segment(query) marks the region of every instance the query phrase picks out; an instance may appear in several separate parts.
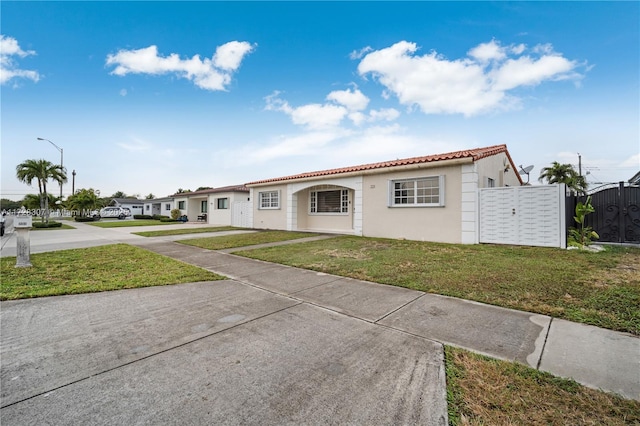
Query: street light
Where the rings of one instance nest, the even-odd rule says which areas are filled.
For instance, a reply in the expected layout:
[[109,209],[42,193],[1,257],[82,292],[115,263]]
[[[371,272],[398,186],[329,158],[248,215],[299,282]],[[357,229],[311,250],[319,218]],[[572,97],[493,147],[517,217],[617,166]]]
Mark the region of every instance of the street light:
[[[43,138],[37,137],[37,141],[38,140],[46,141],[50,143],[60,152],[61,156],[60,167],[61,165],[61,171],[64,171],[63,162],[63,149],[51,141]],[[60,185],[60,200],[62,200],[63,194],[63,184],[61,180]]]

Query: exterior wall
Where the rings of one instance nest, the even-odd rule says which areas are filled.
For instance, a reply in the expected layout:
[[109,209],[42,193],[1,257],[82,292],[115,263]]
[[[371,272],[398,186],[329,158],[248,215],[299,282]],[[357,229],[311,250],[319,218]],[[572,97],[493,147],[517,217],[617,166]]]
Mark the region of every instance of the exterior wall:
[[[462,181],[461,165],[445,167],[434,167],[364,176],[362,195],[363,199],[363,235],[373,237],[396,238],[424,241],[462,243],[461,211],[462,201],[461,193]],[[445,198],[443,207],[389,207],[390,190],[389,185],[390,180],[437,176],[444,175],[444,190]]]
[[[291,202],[287,195],[287,184],[281,184],[279,185],[273,185],[256,187],[250,189],[250,197],[253,203],[253,227],[257,229],[272,229],[287,230],[287,215],[288,207]],[[260,204],[259,193],[265,191],[279,191],[280,195],[280,206],[276,209],[259,209]]]
[[[175,208],[180,210],[182,216],[183,215],[187,215],[188,211],[188,198],[185,196],[181,197],[176,197],[174,201]],[[180,209],[180,202],[184,202],[184,208]]]
[[[233,204],[234,202],[243,201],[247,201],[249,197],[249,193],[241,192],[222,192],[220,193],[209,194],[208,201],[209,207],[207,215],[208,224],[223,225],[227,226],[232,224]],[[218,200],[227,198],[227,209],[218,209]]]
[[[203,201],[207,202],[208,198],[205,194],[204,196],[193,197],[193,198],[189,197],[187,203],[187,211],[186,215],[187,215],[189,221],[196,221],[198,216],[203,214],[201,207],[201,202]],[[208,212],[209,209],[207,207],[207,220],[209,219]]]
[[[502,153],[488,157],[482,158],[475,163],[477,168],[479,189],[488,187],[487,182],[489,177],[495,181],[495,187],[512,186],[519,186],[521,185],[517,175],[518,171],[513,169],[505,153]],[[505,173],[505,164],[509,165],[509,169]]]
[[[145,201],[144,206],[144,215],[161,215],[165,216],[170,217],[170,212],[174,207],[174,203],[173,199],[156,199]],[[165,208],[168,203],[170,208],[168,210]]]
[[310,213],[310,193],[316,186],[297,192],[297,230],[309,230],[331,232],[340,232],[349,233],[353,232],[353,190],[349,190],[349,212],[342,214]]
[[[290,229],[319,231],[326,232],[352,233],[361,236],[362,213],[361,192],[363,177],[358,175],[354,177],[326,179],[314,181],[301,182],[288,185],[288,190],[292,195],[292,200],[296,203],[291,205]],[[310,213],[310,193],[315,190],[330,189],[348,189],[349,207],[349,212],[342,214]]]

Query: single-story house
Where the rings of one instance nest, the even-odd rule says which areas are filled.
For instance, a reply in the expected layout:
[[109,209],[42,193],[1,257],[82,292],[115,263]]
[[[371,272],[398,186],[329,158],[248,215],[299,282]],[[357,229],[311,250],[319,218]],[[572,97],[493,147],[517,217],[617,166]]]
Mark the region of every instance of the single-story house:
[[173,197],[162,197],[164,198],[159,198],[144,200],[144,212],[143,214],[151,216],[156,215],[160,215],[170,217],[171,211],[175,208],[174,199]]
[[136,198],[113,198],[109,204],[109,206],[119,207],[124,208],[128,208],[131,212],[132,215],[138,215],[143,214],[144,208],[144,201]]
[[186,215],[189,221],[201,221],[209,224],[220,225],[229,225],[250,227],[250,209],[248,205],[249,201],[249,189],[243,185],[235,185],[190,192],[174,194],[173,196],[175,208],[177,208],[181,211],[181,215]]
[[488,147],[306,173],[252,182],[247,184],[252,202],[253,227],[259,229],[275,229],[297,231],[310,231],[426,241],[473,244],[478,242],[478,189],[486,187],[519,186],[523,183],[505,144]]

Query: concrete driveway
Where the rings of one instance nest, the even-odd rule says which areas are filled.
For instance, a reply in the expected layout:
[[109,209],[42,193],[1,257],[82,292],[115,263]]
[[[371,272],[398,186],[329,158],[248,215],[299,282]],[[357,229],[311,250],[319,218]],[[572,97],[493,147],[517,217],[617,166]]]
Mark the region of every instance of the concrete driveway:
[[2,339],[1,356],[2,405],[0,419],[2,425],[47,424],[364,424],[406,424],[447,425],[445,379],[442,344],[232,280],[88,294],[3,302],[0,314]]

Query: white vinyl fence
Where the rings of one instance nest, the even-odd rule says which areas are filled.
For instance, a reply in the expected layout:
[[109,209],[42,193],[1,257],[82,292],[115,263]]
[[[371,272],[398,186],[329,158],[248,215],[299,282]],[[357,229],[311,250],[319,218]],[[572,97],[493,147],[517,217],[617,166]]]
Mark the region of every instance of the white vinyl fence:
[[553,185],[491,188],[479,189],[479,243],[488,243],[556,247],[566,248],[566,219],[565,210],[566,192],[565,184]]

